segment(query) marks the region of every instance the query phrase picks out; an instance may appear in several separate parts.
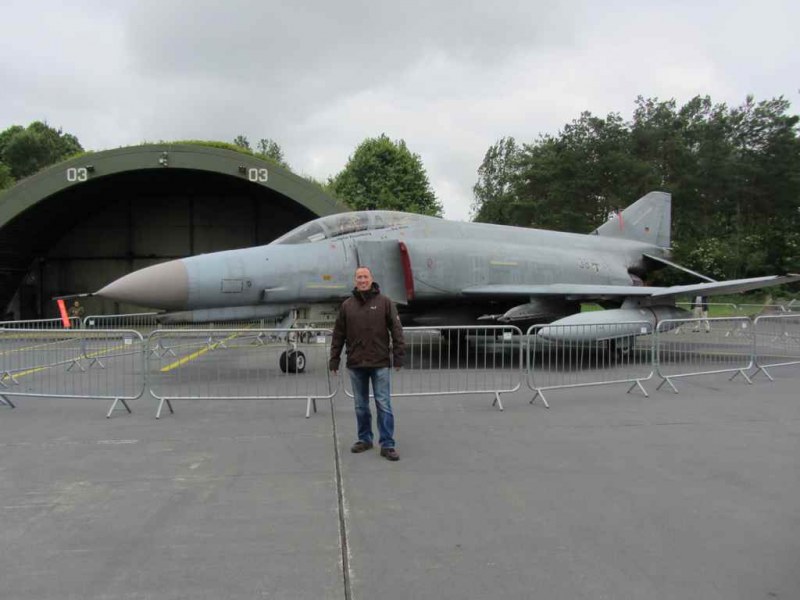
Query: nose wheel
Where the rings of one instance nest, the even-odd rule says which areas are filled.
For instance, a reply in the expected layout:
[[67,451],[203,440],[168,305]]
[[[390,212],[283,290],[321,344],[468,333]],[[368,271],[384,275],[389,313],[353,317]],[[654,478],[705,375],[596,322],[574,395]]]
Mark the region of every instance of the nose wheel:
[[293,349],[282,352],[279,361],[280,370],[284,373],[300,373],[304,372],[306,365],[306,358],[303,352],[298,350]]

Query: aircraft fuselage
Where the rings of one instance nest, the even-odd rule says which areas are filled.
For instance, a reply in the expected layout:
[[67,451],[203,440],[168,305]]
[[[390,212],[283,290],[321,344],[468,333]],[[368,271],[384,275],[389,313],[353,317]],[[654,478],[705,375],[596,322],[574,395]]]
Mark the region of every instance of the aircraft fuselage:
[[[351,293],[354,269],[360,264],[370,266],[383,290],[400,304],[407,322],[427,312],[427,321],[473,322],[487,311],[503,312],[527,300],[524,296],[491,301],[466,297],[461,290],[475,286],[519,284],[551,284],[565,282],[605,285],[632,285],[631,272],[642,272],[642,252],[659,253],[664,251],[656,246],[628,240],[485,224],[452,222],[417,215],[411,224],[364,230],[303,243],[274,243],[264,246],[206,254],[151,267],[122,278],[98,293],[110,297],[135,296],[145,275],[168,267],[185,269],[185,289],[159,297],[159,293],[180,277],[172,276],[158,286],[149,286],[147,306],[173,311],[202,311],[238,307],[263,307],[258,311],[239,309],[238,315],[271,314],[267,307],[274,306],[276,314],[293,305],[339,302]],[[407,254],[404,264],[398,253],[402,244]],[[437,306],[447,306],[435,315]]]

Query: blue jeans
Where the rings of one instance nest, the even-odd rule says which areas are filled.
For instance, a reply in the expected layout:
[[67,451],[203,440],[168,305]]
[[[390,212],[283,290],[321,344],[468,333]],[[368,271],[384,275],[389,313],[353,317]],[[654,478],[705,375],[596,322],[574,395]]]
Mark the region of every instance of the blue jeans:
[[358,434],[358,440],[372,444],[373,438],[369,397],[369,382],[372,381],[372,386],[377,412],[377,423],[379,435],[379,442],[382,448],[392,448],[396,445],[393,438],[394,428],[394,420],[390,397],[390,368],[349,368],[354,397]]

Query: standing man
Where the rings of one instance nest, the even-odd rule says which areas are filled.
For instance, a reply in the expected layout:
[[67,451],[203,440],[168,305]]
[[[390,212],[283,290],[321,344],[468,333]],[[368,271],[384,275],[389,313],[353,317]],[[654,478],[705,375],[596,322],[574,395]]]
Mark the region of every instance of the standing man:
[[[707,297],[701,296],[696,296],[693,305],[693,315],[695,319],[703,319],[704,328],[706,333],[710,332],[710,324],[708,320],[708,301]],[[694,323],[693,331],[698,333],[699,329],[700,321]]]
[[371,379],[377,414],[377,423],[382,456],[391,461],[399,460],[394,438],[394,420],[390,397],[390,377],[391,351],[395,369],[403,367],[404,343],[402,326],[394,302],[382,294],[368,267],[360,266],[355,273],[355,286],[351,296],[342,303],[334,327],[331,346],[330,369],[334,374],[338,373],[343,345],[347,346],[347,364],[353,388],[358,434],[358,439],[351,447],[351,452],[360,453],[373,448],[372,420],[369,402],[369,383]]
[[68,311],[70,317],[82,318],[85,312],[84,307],[80,305],[79,301],[75,300],[73,304]]

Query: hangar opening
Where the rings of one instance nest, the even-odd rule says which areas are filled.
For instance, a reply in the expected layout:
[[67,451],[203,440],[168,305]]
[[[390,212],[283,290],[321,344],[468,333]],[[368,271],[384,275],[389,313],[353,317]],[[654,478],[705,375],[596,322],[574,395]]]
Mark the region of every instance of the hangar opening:
[[[159,145],[127,148],[82,156],[49,168],[19,184],[0,197],[0,304],[5,320],[49,318],[58,316],[53,296],[92,292],[128,273],[159,262],[204,253],[265,244],[310,219],[347,210],[312,183],[256,157],[227,150],[198,146]],[[87,314],[117,314],[142,311],[141,308],[92,297],[81,300]]]

